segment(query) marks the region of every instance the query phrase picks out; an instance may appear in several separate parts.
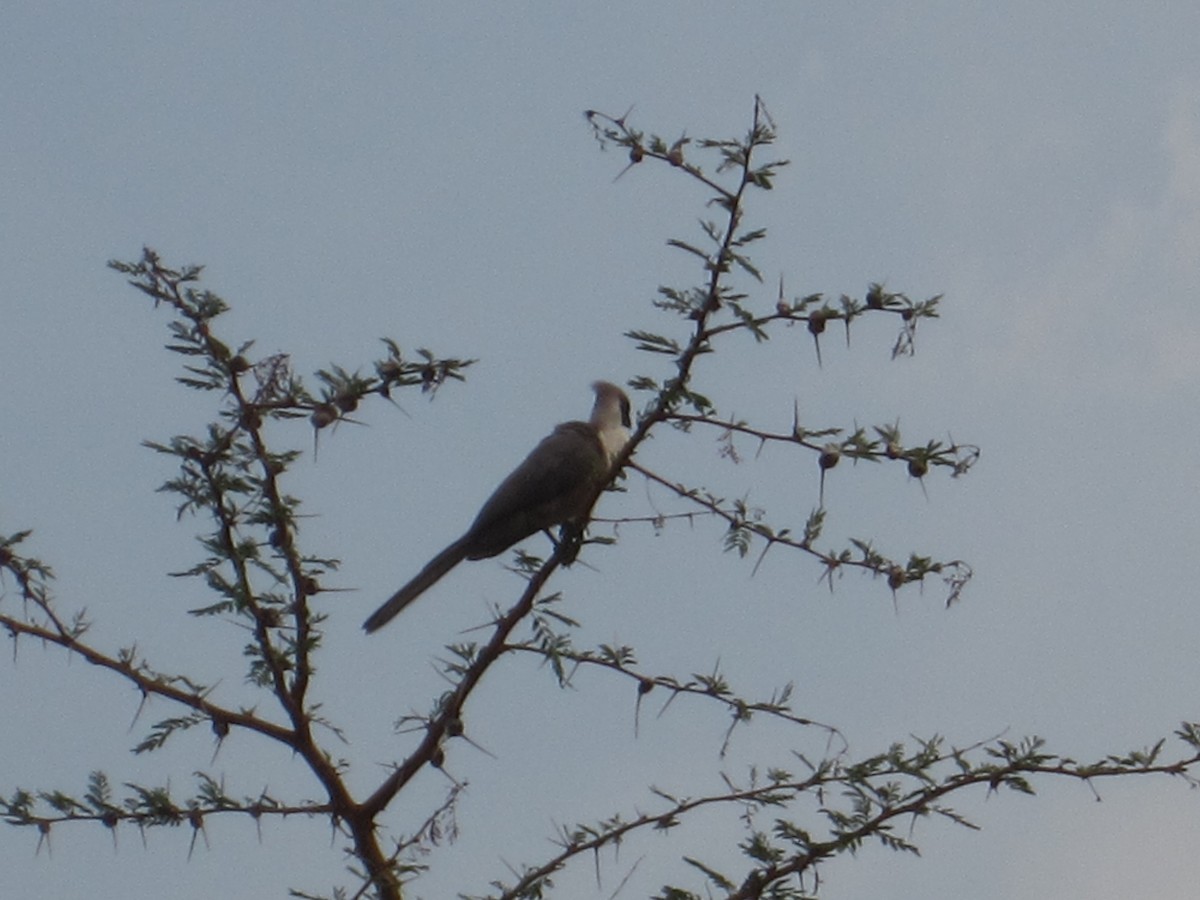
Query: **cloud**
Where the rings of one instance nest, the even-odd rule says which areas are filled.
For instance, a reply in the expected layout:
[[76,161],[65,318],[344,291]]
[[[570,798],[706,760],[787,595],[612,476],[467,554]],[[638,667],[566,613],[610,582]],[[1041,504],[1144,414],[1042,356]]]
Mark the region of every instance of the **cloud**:
[[1198,830],[1193,797],[1182,782],[1159,782],[1155,784],[1100,785],[1103,803],[1087,802],[1084,809],[1076,799],[1043,807],[1033,848],[1012,871],[1012,896],[1045,896],[1048,889],[1059,900],[1121,900],[1133,896],[1155,897],[1161,900],[1187,900],[1194,897],[1200,869],[1195,852]]
[[1093,228],[1082,233],[1048,268],[1015,283],[1019,297],[998,300],[1012,326],[996,362],[1000,366],[1035,373],[1041,385],[1070,394],[1085,386],[1118,392],[1156,390],[1195,385],[1200,379],[1200,308],[1196,303],[1196,286],[1200,281],[1200,87],[1178,90],[1165,109],[1158,144],[1165,174],[1152,192],[1136,196],[1120,195],[1119,188],[1097,184],[1096,191],[1112,190],[1113,198]]
[[1181,265],[1181,274],[1195,277],[1200,263],[1200,85],[1178,90],[1172,102],[1168,121],[1163,135],[1163,145],[1170,161],[1169,189],[1165,202],[1166,212],[1173,221],[1172,257]]

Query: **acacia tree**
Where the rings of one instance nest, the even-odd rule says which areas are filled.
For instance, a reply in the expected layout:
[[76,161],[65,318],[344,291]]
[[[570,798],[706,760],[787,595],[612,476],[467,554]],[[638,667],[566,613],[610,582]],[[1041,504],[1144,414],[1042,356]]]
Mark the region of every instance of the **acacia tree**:
[[[484,624],[482,640],[448,646],[441,665],[450,687],[437,697],[404,699],[426,712],[400,720],[420,737],[366,792],[352,790],[348,776],[360,766],[330,749],[342,736],[334,710],[318,709],[309,696],[325,623],[312,598],[336,586],[336,560],[308,545],[300,527],[300,502],[286,486],[310,427],[319,436],[372,401],[402,390],[432,391],[462,378],[471,360],[407,354],[390,339],[368,375],[336,365],[316,373],[316,390],[295,374],[286,355],[256,356],[249,340],[236,346],[217,331],[226,302],[200,286],[200,267],[172,268],[147,249],[138,261],[110,264],[170,316],[171,350],[184,358],[180,383],[216,399],[216,416],[196,432],[146,444],[178,462],[178,474],[163,486],[179,498],[179,513],[207,522],[197,563],[181,575],[203,580],[214,600],[189,614],[229,621],[231,639],[245,641],[246,680],[258,697],[251,706],[238,705],[227,689],[163,668],[131,646],[109,650],[89,641],[87,618],[53,596],[51,568],[24,552],[31,533],[21,530],[0,539],[1,623],[14,643],[26,637],[84,658],[110,677],[174,707],[172,715],[153,723],[133,748],[136,753],[164,750],[173,734],[204,725],[221,741],[233,731],[287,748],[319,784],[324,797],[310,801],[268,793],[232,797],[214,766],[180,761],[197,779],[187,794],[122,773],[120,790],[99,770],[79,790],[5,788],[0,810],[7,822],[46,838],[54,828],[97,826],[111,830],[188,825],[194,840],[209,821],[239,814],[264,823],[294,814],[323,817],[347,840],[348,876],[331,896],[401,898],[429,861],[422,853],[445,836],[461,791],[456,783],[411,833],[390,828],[390,813],[423,769],[445,766],[458,738],[471,739],[470,710],[504,677],[494,664],[509,655],[542,661],[564,687],[583,668],[628,681],[638,697],[691,695],[727,711],[730,733],[767,717],[796,730],[839,734],[795,709],[786,685],[765,698],[742,697],[719,673],[684,678],[643,667],[633,646],[579,646],[576,619],[549,585],[557,571],[613,537],[564,535],[545,559],[517,550],[513,564],[527,579],[518,595]],[[702,187],[709,212],[697,240],[671,239],[668,244],[694,258],[702,274],[694,286],[660,287],[654,305],[667,324],[626,334],[656,361],[652,371],[627,380],[642,402],[636,429],[613,475],[649,481],[677,500],[677,512],[644,516],[655,527],[668,527],[673,516],[710,519],[725,548],[741,556],[785,548],[811,558],[831,587],[842,573],[860,571],[894,594],[940,578],[948,604],[957,601],[972,572],[965,563],[909,551],[893,557],[862,538],[825,544],[824,476],[844,459],[890,465],[900,477],[962,476],[979,457],[976,447],[937,440],[907,440],[896,425],[850,427],[802,422],[797,412],[785,430],[736,419],[719,410],[704,392],[704,360],[740,333],[765,342],[782,326],[801,325],[818,353],[829,325],[848,333],[862,317],[892,317],[899,327],[892,356],[912,354],[918,324],[937,317],[940,297],[917,301],[873,283],[863,297],[786,296],[766,289],[750,251],[767,233],[744,222],[747,193],[770,190],[785,160],[762,158],[776,140],[773,123],[757,98],[747,135],[730,140],[665,139],[644,133],[623,117],[586,113],[599,144],[628,152],[628,166],[653,163]],[[1166,760],[1161,739],[1147,749],[1084,763],[1050,752],[1037,737],[956,748],[937,738],[898,743],[863,758],[832,739],[822,759],[794,754],[798,772],[763,766],[717,793],[654,793],[655,808],[632,814],[637,798],[622,798],[608,818],[560,828],[555,852],[490,883],[489,898],[550,897],[556,872],[590,862],[599,851],[662,833],[714,807],[745,823],[736,870],[671,845],[684,864],[655,898],[802,898],[816,894],[818,865],[871,840],[904,852],[917,849],[907,827],[913,818],[935,816],[970,825],[951,805],[952,795],[971,789],[1032,791],[1037,777],[1079,780],[1167,773],[1195,784],[1192,772],[1200,759],[1200,725],[1184,723],[1176,733],[1182,750]],[[648,437],[661,428],[716,431],[731,455],[738,440],[774,446],[812,459],[817,502],[805,522],[774,525],[767,512],[691,482],[685,473],[638,455]],[[291,437],[287,450],[271,443],[278,432]],[[294,896],[316,897],[301,885]]]

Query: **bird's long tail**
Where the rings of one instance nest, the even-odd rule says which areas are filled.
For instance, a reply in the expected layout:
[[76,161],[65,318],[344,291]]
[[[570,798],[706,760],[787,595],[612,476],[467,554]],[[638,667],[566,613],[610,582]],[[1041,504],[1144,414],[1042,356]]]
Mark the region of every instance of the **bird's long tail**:
[[363,627],[368,633],[376,631],[400,613],[403,609],[444,576],[449,570],[462,561],[467,552],[467,538],[464,536],[446,548],[425,565],[419,573],[394,594],[365,621]]

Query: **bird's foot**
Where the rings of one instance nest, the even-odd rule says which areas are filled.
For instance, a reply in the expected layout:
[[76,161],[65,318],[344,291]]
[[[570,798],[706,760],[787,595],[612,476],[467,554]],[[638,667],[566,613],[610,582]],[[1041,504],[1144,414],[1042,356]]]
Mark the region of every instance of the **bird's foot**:
[[569,566],[575,561],[582,546],[586,529],[584,525],[577,523],[564,523],[560,528],[557,540],[553,535],[548,535],[555,546],[564,566]]

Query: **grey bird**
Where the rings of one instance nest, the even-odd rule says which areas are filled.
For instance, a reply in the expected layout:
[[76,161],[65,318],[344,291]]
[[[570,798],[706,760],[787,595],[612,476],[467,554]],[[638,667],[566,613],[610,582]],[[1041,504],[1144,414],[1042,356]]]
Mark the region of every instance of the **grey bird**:
[[589,421],[570,421],[558,425],[493,492],[465,534],[428,562],[421,571],[369,617],[362,626],[369,633],[381,628],[464,559],[475,560],[493,557],[538,531],[583,518],[589,511],[589,501],[611,476],[613,464],[629,439],[630,401],[624,392],[612,383],[600,381],[593,384],[596,399]]

